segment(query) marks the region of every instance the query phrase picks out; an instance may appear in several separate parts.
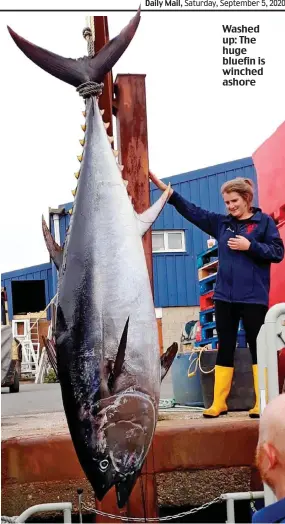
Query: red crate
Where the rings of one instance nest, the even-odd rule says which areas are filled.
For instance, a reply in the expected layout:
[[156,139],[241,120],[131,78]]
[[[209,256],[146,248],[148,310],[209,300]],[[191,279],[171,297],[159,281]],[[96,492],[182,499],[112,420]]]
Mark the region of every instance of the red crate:
[[205,294],[200,296],[200,310],[203,311],[214,307],[214,303],[213,298],[214,292],[213,290]]

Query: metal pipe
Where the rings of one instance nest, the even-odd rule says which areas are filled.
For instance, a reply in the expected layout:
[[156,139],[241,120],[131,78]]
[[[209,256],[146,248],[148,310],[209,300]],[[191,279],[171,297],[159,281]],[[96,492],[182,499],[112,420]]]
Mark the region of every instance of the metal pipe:
[[[279,395],[278,366],[278,362],[277,351],[282,348],[283,345],[281,340],[277,336],[277,332],[276,325],[282,314],[285,315],[285,303],[279,303],[271,307],[268,311],[265,317],[264,324],[261,329],[257,338],[257,352],[259,383],[260,407],[260,413],[262,414],[266,406],[267,402],[273,399]],[[264,493],[265,507],[276,502],[276,498],[272,490],[264,483]],[[265,373],[267,370],[267,382],[265,379]]]
[[[51,215],[53,216],[52,217],[54,228],[54,238],[58,245],[62,245],[60,243],[60,233],[59,218],[59,214],[55,213]],[[52,276],[53,294],[55,295],[57,291],[58,271],[53,261],[52,262]]]
[[64,502],[62,503],[52,503],[40,504],[32,506],[24,511],[15,521],[17,523],[25,523],[28,518],[35,513],[39,512],[54,511],[63,511],[64,515],[64,523],[71,523],[71,518],[72,502]]
[[265,374],[267,369],[266,354],[266,347],[265,328],[264,323],[261,328],[257,337],[257,350],[258,372],[259,391],[260,403],[260,414],[264,411],[266,405],[267,393],[267,386]]
[[237,500],[243,500],[260,499],[264,498],[264,492],[262,491],[255,491],[251,492],[242,492],[226,493],[221,495],[221,499],[226,500],[227,518],[226,522],[229,524],[229,523],[234,524],[235,522],[235,514],[234,501]]
[[230,498],[227,498],[226,503],[227,514],[227,518],[226,522],[229,523],[235,523],[235,512],[234,503],[234,499]]
[[261,499],[265,496],[263,491],[253,491],[251,492],[240,492],[226,493],[221,495],[221,498],[224,500],[230,499],[235,500],[244,500],[257,499]]
[[64,523],[67,524],[71,524],[72,521],[71,508],[65,508],[63,511]]
[[[285,303],[279,303],[270,308],[266,315],[265,320],[265,328],[266,346],[267,356],[268,380],[268,399],[269,401],[279,395],[278,374],[278,370],[277,351],[282,348],[282,342],[278,340],[277,333],[276,324],[280,316],[284,314],[285,316]],[[275,351],[272,351],[274,347]]]
[[59,215],[57,214],[53,214],[54,228],[54,238],[56,242],[60,245],[60,234],[59,219]]
[[77,490],[78,496],[78,500],[79,516],[80,524],[82,524],[82,498],[83,490],[82,488],[78,488]]

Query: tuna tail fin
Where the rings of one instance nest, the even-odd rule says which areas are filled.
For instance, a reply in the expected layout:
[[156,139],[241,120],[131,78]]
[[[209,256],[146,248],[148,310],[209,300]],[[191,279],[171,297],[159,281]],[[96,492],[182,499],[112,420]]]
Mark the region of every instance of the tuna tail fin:
[[165,352],[161,357],[161,381],[165,377],[177,353],[178,349],[178,345],[175,341]]
[[59,270],[62,263],[63,255],[63,250],[56,242],[52,236],[49,230],[45,221],[44,216],[42,216],[42,228],[45,241],[47,248],[54,263],[57,269]]
[[37,65],[55,77],[76,87],[88,81],[100,83],[119,59],[131,41],[137,29],[140,19],[140,7],[135,16],[129,23],[120,33],[120,34],[111,40],[93,57],[85,57],[77,60],[69,58],[65,58],[35,45],[17,34],[8,25],[8,31],[16,44],[28,58],[32,60]]
[[171,190],[170,183],[165,191],[157,201],[149,208],[141,214],[136,214],[138,225],[139,231],[142,237],[146,233],[158,216],[162,210],[168,199],[170,195],[170,188]]

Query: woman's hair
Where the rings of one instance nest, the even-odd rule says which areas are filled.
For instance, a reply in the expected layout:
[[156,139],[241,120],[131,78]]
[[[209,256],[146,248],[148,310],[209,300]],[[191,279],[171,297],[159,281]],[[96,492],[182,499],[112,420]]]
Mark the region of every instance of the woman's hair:
[[251,205],[253,199],[254,193],[254,184],[252,180],[248,178],[237,177],[237,178],[228,181],[223,184],[221,188],[221,194],[227,193],[234,192],[238,193],[243,199],[247,201],[248,205]]

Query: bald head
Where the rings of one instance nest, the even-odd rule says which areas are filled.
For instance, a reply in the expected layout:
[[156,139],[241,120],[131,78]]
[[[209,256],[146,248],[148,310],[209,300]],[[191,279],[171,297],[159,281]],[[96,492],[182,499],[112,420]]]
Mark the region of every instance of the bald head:
[[259,438],[258,446],[267,443],[272,444],[278,453],[280,458],[285,466],[285,394],[283,393],[272,400],[266,407],[260,419]]

